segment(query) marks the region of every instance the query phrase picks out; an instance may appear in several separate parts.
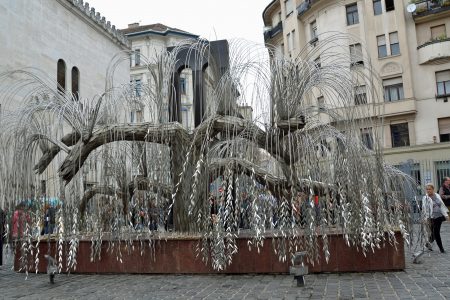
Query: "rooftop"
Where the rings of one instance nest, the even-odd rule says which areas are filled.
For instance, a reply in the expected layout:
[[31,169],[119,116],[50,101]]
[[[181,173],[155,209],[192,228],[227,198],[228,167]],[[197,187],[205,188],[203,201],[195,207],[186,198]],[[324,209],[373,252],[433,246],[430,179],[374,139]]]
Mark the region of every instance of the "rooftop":
[[94,23],[97,27],[102,32],[116,42],[127,48],[130,46],[128,41],[124,35],[113,25],[108,21],[100,13],[96,11],[94,7],[90,7],[89,3],[82,0],[64,0],[66,1],[59,0],[60,3],[64,5],[68,8],[71,7],[78,15],[82,16],[90,22]]
[[128,25],[128,28],[119,30],[125,35],[128,36],[132,36],[141,34],[154,33],[162,35],[166,35],[170,33],[188,36],[195,38],[199,37],[199,36],[177,28],[167,26],[163,24],[159,23],[152,24],[146,25],[139,25],[139,23],[133,23]]

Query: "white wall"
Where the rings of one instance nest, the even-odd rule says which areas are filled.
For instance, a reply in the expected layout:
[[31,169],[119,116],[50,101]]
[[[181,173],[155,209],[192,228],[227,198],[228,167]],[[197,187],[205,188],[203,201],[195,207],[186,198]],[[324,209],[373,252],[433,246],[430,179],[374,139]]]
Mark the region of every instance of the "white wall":
[[[27,67],[39,68],[51,77],[55,82],[56,88],[56,72],[58,59],[63,59],[66,64],[66,90],[70,93],[71,85],[71,68],[76,65],[80,72],[80,93],[82,98],[91,98],[95,95],[103,93],[105,86],[105,77],[108,65],[115,54],[127,48],[107,36],[104,30],[80,17],[81,13],[66,0],[1,0],[0,5],[0,72]],[[129,82],[129,63],[124,61],[115,72],[115,85]],[[60,3],[65,3],[68,9]]]

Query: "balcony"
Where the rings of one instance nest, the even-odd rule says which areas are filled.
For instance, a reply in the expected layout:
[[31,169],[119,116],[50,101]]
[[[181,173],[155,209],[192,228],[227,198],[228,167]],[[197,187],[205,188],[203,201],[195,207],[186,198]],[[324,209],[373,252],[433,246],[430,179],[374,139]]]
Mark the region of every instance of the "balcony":
[[281,20],[276,26],[271,29],[265,31],[264,34],[264,40],[266,41],[270,39],[271,39],[277,35],[282,32],[283,26]]
[[303,15],[305,13],[311,8],[313,4],[314,4],[321,0],[305,0],[296,8],[297,12],[297,17],[299,17]]
[[436,64],[445,63],[449,62],[450,58],[450,38],[445,37],[445,38],[434,40],[426,43],[418,47],[417,46],[418,54],[418,60],[419,64]]
[[310,9],[311,5],[311,1],[310,0],[306,0],[300,4],[297,8],[297,16],[299,17],[304,14],[304,13]]
[[430,21],[442,18],[450,15],[450,0],[417,0],[413,1],[416,6],[416,10],[412,14],[415,23],[421,23]]
[[384,112],[380,113],[385,117],[404,115],[408,114],[412,114],[417,112],[416,108],[416,104],[414,99],[403,99],[405,100],[401,100],[392,102],[384,102]]

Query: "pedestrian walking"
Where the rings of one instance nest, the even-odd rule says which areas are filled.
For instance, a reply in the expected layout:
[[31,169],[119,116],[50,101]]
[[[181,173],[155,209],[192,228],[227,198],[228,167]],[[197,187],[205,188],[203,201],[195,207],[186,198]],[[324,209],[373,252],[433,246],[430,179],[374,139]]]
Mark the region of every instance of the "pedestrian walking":
[[443,221],[448,220],[448,210],[441,198],[438,194],[434,192],[434,185],[430,183],[426,185],[426,194],[422,200],[422,207],[423,219],[427,224],[430,228],[430,235],[429,240],[426,244],[426,247],[432,252],[432,244],[435,240],[442,254],[446,252],[443,247],[440,233],[440,229]]
[[450,208],[450,177],[444,177],[443,182],[439,190],[439,194],[444,203],[447,207],[448,208]]

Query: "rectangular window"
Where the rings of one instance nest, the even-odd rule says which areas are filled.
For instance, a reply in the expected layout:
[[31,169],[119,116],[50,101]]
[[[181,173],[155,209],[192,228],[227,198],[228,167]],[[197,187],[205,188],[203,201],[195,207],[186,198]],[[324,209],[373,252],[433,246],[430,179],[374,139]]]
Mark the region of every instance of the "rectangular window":
[[136,122],[143,122],[143,111],[141,110],[137,110],[136,113]]
[[182,119],[182,124],[185,128],[189,130],[190,129],[189,122],[189,108],[185,106],[183,106],[181,107]]
[[385,35],[379,35],[381,36],[377,36],[378,55],[379,58],[382,58],[387,56],[387,52],[386,41]]
[[398,77],[390,79],[384,80],[383,81],[384,95],[384,99],[386,102],[390,102],[397,101],[403,99],[404,99],[404,93],[403,88],[402,77]]
[[367,100],[366,89],[365,85],[363,85],[355,88],[355,96],[354,100],[356,106],[357,105],[367,104]]
[[320,56],[318,56],[314,61],[314,63],[316,67],[317,68],[321,68],[321,63]]
[[135,66],[139,66],[140,64],[140,49],[136,49],[134,50],[135,52]]
[[414,163],[413,165],[412,163],[411,169],[410,176],[414,178],[418,183],[420,186],[421,184],[421,179],[420,164],[418,163]]
[[320,111],[324,111],[326,107],[325,106],[325,101],[323,96],[321,96],[317,98],[317,103],[319,112]]
[[181,94],[185,95],[186,93],[186,78],[180,78],[180,94]]
[[[92,189],[95,185],[95,183],[84,181],[83,183],[83,187],[85,191]],[[107,169],[109,169],[108,167]]]
[[289,33],[287,33],[286,40],[287,38],[288,48],[288,52],[291,52],[293,48],[293,47],[291,39],[291,34]]
[[42,180],[41,179],[40,184],[41,195],[46,195],[47,186],[46,184],[46,180]]
[[390,11],[395,10],[394,0],[385,0],[386,11]]
[[374,15],[378,15],[382,14],[382,11],[381,0],[373,0],[373,5]]
[[400,53],[399,42],[398,38],[398,34],[397,32],[393,32],[389,34],[389,38],[390,44],[391,55],[399,55]]
[[421,180],[420,165],[419,163],[415,163],[412,161],[407,161],[409,162],[404,162],[398,165],[393,165],[397,168],[404,173],[409,175],[416,180],[419,185],[421,184]]
[[429,28],[431,29],[431,39],[433,40],[444,39],[447,37],[446,33],[446,29],[445,24],[443,24]]
[[293,1],[294,0],[286,0],[284,3],[285,6],[286,16],[287,17],[292,13],[294,8]]
[[360,65],[364,65],[363,60],[362,47],[360,43],[349,45],[350,53],[351,66]]
[[361,128],[361,138],[362,142],[368,149],[373,150],[373,139],[372,128],[370,127],[368,128]]
[[293,32],[287,34],[288,48],[289,54],[291,54],[292,50],[293,52],[295,46],[294,43],[295,39],[294,41],[295,30],[291,31]]
[[357,24],[359,23],[359,19],[358,12],[357,3],[353,3],[353,4],[348,5],[347,4],[346,9],[347,25],[352,25]]
[[446,70],[444,71],[436,72],[436,80],[437,92],[437,96],[450,96],[450,70]]
[[136,79],[135,82],[135,93],[136,97],[140,97],[142,92],[142,86],[141,81],[140,79]]
[[136,123],[143,122],[143,111],[141,110],[132,110],[130,113],[130,122],[132,123]]
[[296,43],[295,34],[295,30],[292,30],[291,35],[292,42],[292,46],[293,48],[291,49],[295,49],[296,47]]
[[310,27],[311,41],[315,40],[316,38],[317,40],[318,35],[317,28],[317,24],[315,20],[314,21],[310,23]]
[[439,130],[440,142],[450,142],[450,117],[445,117],[447,118],[439,118],[438,121]]
[[436,169],[437,173],[437,183],[442,183],[445,176],[446,177],[450,177],[450,161],[448,160],[446,161],[439,161],[435,162]]
[[408,146],[410,145],[409,134],[408,123],[401,123],[399,124],[394,124],[390,125],[392,147],[399,147]]

